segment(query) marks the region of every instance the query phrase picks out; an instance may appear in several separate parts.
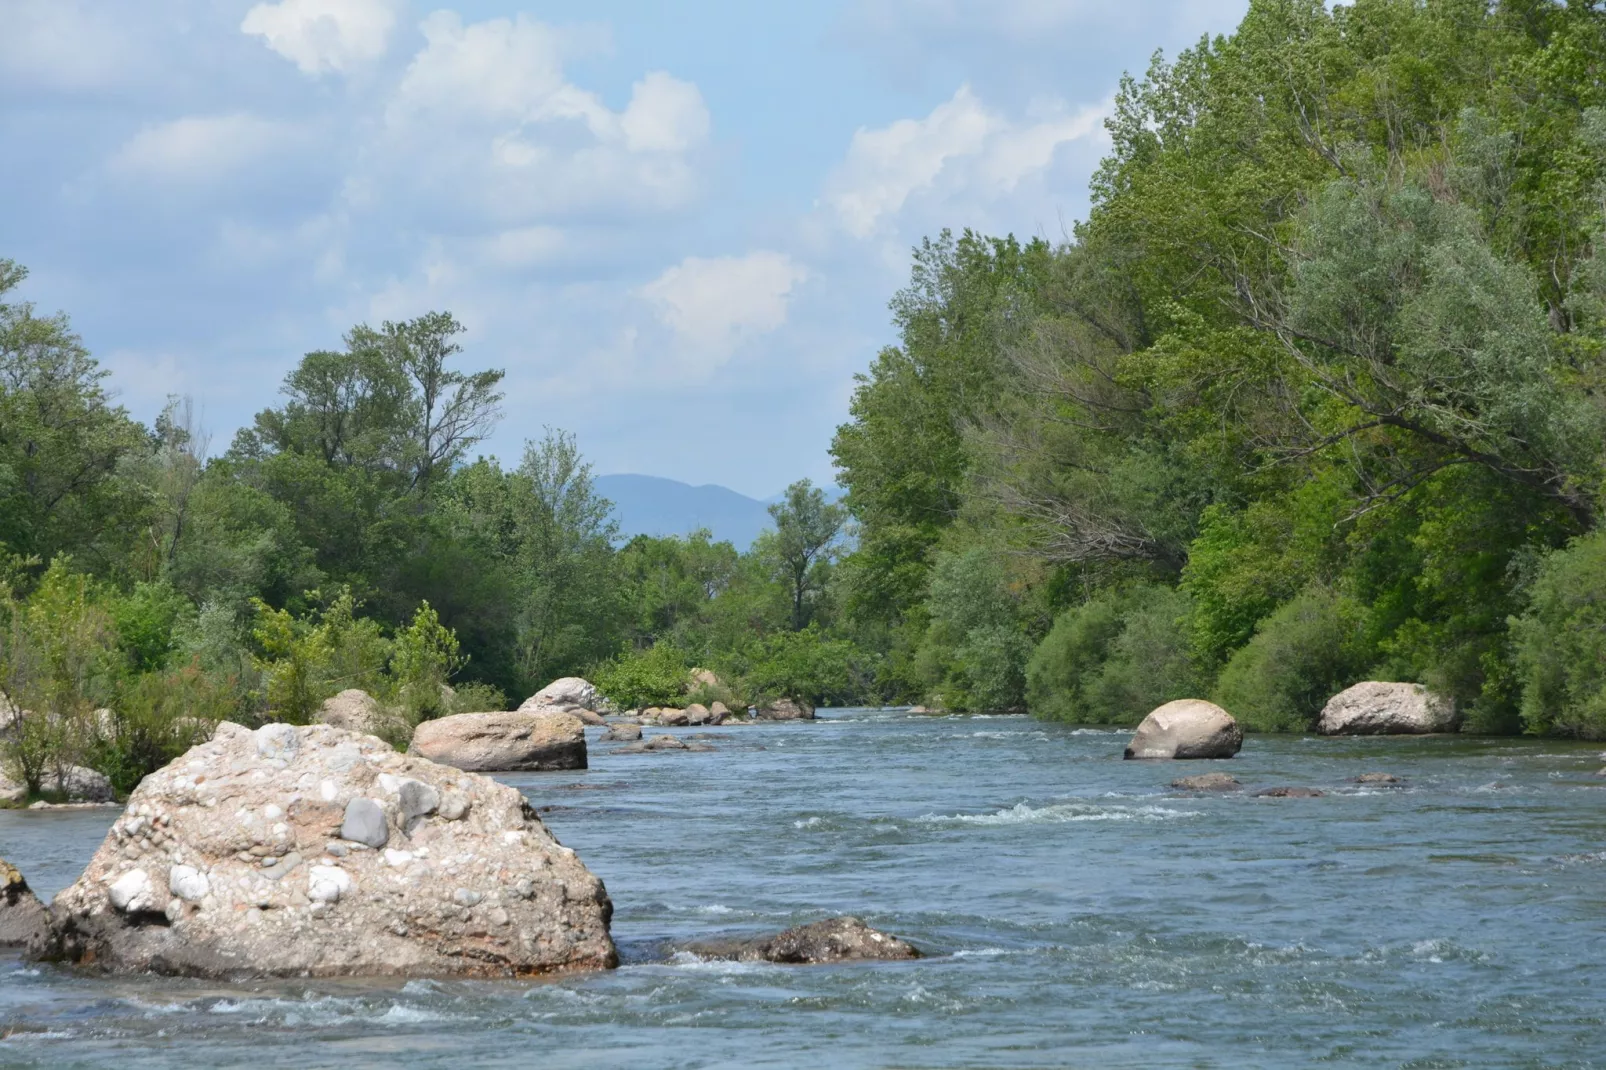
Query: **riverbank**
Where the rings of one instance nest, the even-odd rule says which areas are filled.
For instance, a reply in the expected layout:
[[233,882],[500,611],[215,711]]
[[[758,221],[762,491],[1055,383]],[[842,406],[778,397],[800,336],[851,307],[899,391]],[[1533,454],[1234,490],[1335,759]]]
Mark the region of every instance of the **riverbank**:
[[[1599,998],[1606,976],[1606,787],[1597,746],[1471,737],[1338,739],[1250,735],[1239,758],[1223,763],[1122,762],[1128,732],[1051,725],[1016,717],[951,717],[827,710],[817,725],[751,725],[710,753],[621,754],[594,744],[588,771],[505,777],[546,810],[541,817],[609,885],[623,969],[535,984],[286,982],[241,986],[141,978],[112,980],[0,962],[0,1065],[204,1066],[250,1061],[280,1065],[512,1065],[539,1047],[548,1066],[1190,1066],[1388,1065],[1598,1065]],[[935,955],[922,962],[811,969],[659,959],[664,945],[727,932],[759,932],[851,912]],[[0,849],[46,895],[76,878],[116,811],[0,813]],[[1228,770],[1249,790],[1223,796],[1170,789],[1180,774]],[[1319,788],[1323,798],[1254,798],[1251,790],[1283,784]],[[1351,778],[1379,769],[1402,777],[1401,786],[1358,786]]]

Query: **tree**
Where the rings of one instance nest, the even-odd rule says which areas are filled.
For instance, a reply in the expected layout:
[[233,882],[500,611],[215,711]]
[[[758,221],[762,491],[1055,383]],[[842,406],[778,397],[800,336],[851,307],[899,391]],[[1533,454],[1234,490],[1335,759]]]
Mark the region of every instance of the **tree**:
[[845,523],[845,511],[839,506],[827,503],[823,492],[806,479],[788,486],[784,501],[770,505],[769,512],[775,523],[775,531],[764,533],[760,552],[772,559],[788,587],[791,601],[791,625],[793,631],[800,631],[808,624],[815,601],[824,589],[826,574],[839,549],[838,541]]
[[88,353],[64,316],[38,317],[31,303],[10,303],[3,299],[26,278],[26,269],[0,258],[0,544],[17,554],[48,560],[61,552],[77,554],[81,560],[105,567],[120,563],[126,534],[137,529],[142,497],[114,476],[121,462],[146,447],[144,431],[109,401],[104,385],[106,373]]
[[512,517],[517,547],[521,606],[518,621],[518,645],[521,668],[528,683],[538,687],[554,676],[577,672],[616,650],[623,610],[612,545],[617,535],[611,503],[594,492],[590,465],[582,460],[572,433],[549,428],[541,441],[527,443],[522,463],[510,479]]

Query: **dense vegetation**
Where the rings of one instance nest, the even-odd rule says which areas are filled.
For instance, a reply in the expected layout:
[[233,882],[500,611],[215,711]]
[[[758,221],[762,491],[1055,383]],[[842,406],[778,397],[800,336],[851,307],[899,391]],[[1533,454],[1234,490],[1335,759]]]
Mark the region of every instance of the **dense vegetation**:
[[1130,723],[1168,697],[1211,694],[1256,730],[1301,730],[1333,691],[1365,677],[1421,681],[1455,698],[1473,730],[1606,737],[1606,535],[1601,529],[1606,311],[1606,15],[1587,2],[1451,0],[1257,0],[1238,29],[1122,82],[1089,217],[1065,244],[944,233],[916,249],[911,282],[891,303],[900,341],[873,360],[831,449],[848,493],[843,510],[802,482],[773,510],[776,526],[747,551],[707,537],[620,539],[569,434],[550,430],[511,468],[473,453],[499,416],[499,371],[464,372],[450,315],[352,329],[339,350],[306,354],[271,407],[215,457],[180,400],[148,429],[109,402],[101,372],[62,317],[42,317],[12,295],[24,271],[0,260],[0,738],[6,770],[37,791],[52,769],[87,761],[129,786],[222,718],[308,720],[336,690],[362,686],[398,713],[398,734],[423,717],[510,702],[560,674],[590,674],[622,705],[684,699],[692,666],[712,667],[726,682],[703,697],[928,702],[958,709],[1016,709],[1074,721]]
[[902,337],[864,375],[834,450],[861,534],[857,551],[841,563],[841,603],[855,639],[880,652],[881,692],[934,697],[954,707],[1030,705],[1040,716],[1128,724],[1164,698],[1212,694],[1254,729],[1304,729],[1331,693],[1363,677],[1422,681],[1454,697],[1474,730],[1606,735],[1601,507],[1606,261],[1596,257],[1606,204],[1606,17],[1594,4],[1548,0],[1364,0],[1330,9],[1316,0],[1257,0],[1233,36],[1208,41],[1123,83],[1109,128],[1114,148],[1095,176],[1091,214],[1064,246],[947,233],[917,250],[912,282],[892,305]]

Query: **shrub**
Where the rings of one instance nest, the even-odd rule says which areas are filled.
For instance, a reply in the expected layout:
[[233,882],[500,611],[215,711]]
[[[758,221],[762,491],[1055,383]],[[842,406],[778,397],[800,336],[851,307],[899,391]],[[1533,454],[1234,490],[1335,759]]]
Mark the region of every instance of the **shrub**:
[[1135,724],[1158,704],[1193,693],[1198,685],[1188,657],[1190,600],[1184,593],[1163,586],[1143,585],[1103,592],[1086,603],[1063,612],[1031,658],[1026,668],[1028,705],[1035,716],[1079,723]]
[[590,678],[601,693],[622,709],[637,709],[646,707],[670,705],[680,701],[686,689],[689,660],[683,651],[669,643],[659,642],[647,650],[623,652],[592,670]]
[[110,777],[119,792],[130,792],[144,776],[158,770],[194,746],[210,738],[219,721],[240,719],[242,699],[232,679],[207,673],[197,665],[171,672],[142,674],[127,682],[119,691],[113,709],[109,734],[102,735],[94,745],[90,764]]
[[741,674],[742,690],[756,702],[787,697],[815,705],[839,704],[849,700],[855,693],[855,669],[856,647],[847,640],[827,638],[814,624],[802,631],[771,633],[744,652],[745,669]]
[[1238,719],[1246,730],[1265,732],[1299,732],[1311,728],[1328,698],[1353,682],[1359,670],[1352,653],[1355,646],[1354,609],[1325,587],[1311,585],[1259,623],[1252,639],[1232,656],[1218,680],[1214,699]]
[[1528,610],[1511,624],[1516,650],[1517,672],[1523,687],[1521,710],[1524,729],[1531,733],[1553,733],[1589,739],[1606,739],[1606,531],[1579,538],[1544,559],[1533,585]]

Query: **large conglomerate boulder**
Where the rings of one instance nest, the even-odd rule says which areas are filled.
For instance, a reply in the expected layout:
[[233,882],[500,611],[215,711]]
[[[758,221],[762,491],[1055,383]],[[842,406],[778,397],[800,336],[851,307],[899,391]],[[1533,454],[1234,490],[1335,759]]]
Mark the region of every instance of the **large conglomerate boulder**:
[[500,712],[459,714],[420,723],[415,730],[408,752],[465,771],[483,772],[572,770],[588,768],[584,723],[570,714],[553,711],[537,712]]
[[1185,699],[1169,702],[1152,711],[1138,727],[1123,756],[1128,759],[1202,759],[1231,758],[1241,749],[1244,734],[1235,719],[1219,706],[1202,700]]
[[1355,685],[1332,697],[1324,707],[1317,724],[1318,733],[1331,735],[1426,734],[1455,732],[1458,726],[1458,716],[1453,702],[1429,691],[1419,684],[1367,681]]
[[255,731],[224,722],[213,738],[142,781],[81,878],[54,899],[48,930],[29,946],[32,957],[73,962],[113,972],[149,971],[200,976],[521,976],[612,967],[618,959],[609,931],[612,906],[602,882],[551,835],[515,788],[395,751],[379,739],[324,726],[270,725]]

